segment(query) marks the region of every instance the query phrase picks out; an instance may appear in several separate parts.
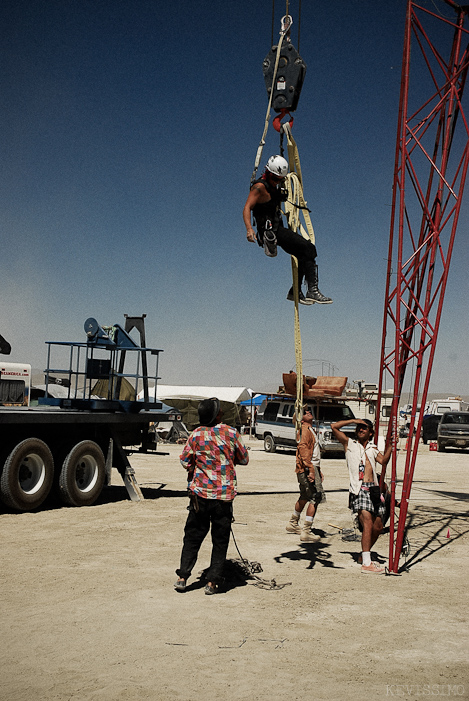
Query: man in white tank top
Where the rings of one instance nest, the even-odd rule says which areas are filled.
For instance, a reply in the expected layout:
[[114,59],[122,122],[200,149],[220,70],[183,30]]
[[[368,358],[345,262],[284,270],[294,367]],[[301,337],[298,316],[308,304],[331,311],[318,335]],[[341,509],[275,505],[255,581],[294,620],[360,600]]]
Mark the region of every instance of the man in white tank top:
[[[358,516],[362,529],[362,565],[361,572],[368,573],[382,574],[386,570],[371,561],[371,549],[383,530],[383,519],[385,512],[384,498],[377,489],[378,483],[376,471],[376,463],[385,466],[389,460],[391,453],[391,444],[382,455],[373,441],[374,428],[370,420],[351,419],[337,422],[332,424],[331,428],[335,436],[343,445],[350,479],[349,496],[349,506]],[[356,431],[355,438],[350,438],[341,430],[344,426],[356,423]]]

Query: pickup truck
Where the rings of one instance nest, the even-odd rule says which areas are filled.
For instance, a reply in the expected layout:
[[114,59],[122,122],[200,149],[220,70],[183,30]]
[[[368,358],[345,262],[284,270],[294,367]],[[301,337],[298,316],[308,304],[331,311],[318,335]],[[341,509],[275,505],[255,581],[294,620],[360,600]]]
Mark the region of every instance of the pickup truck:
[[462,448],[469,448],[469,412],[454,411],[443,414],[438,426],[437,439],[437,451],[444,452],[447,447]]
[[[277,448],[296,448],[297,444],[293,419],[295,411],[295,402],[294,398],[281,395],[273,396],[263,401],[256,418],[255,429],[255,434],[258,439],[264,441],[264,448],[266,452],[275,452]],[[334,437],[331,430],[331,423],[342,420],[355,418],[351,409],[342,400],[320,398],[320,400],[311,400],[307,408],[312,412],[314,419],[313,426],[318,436],[319,445],[322,456],[333,453],[343,453],[343,447]],[[351,436],[355,433],[355,426],[347,426],[342,430]]]

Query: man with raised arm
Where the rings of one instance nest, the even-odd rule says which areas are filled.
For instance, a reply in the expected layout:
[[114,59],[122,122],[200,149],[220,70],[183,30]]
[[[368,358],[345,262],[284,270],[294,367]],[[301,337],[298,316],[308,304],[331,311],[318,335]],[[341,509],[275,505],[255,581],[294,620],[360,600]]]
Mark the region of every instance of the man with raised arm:
[[[386,511],[384,496],[380,494],[376,469],[376,463],[385,466],[389,460],[391,453],[391,444],[382,455],[373,440],[374,429],[370,420],[352,419],[336,422],[331,425],[332,432],[344,447],[350,481],[349,494],[349,507],[353,512],[358,514],[358,518],[363,530],[361,539],[362,551],[361,558],[362,562],[361,573],[368,573],[381,574],[386,571],[371,560],[371,548],[377,540],[383,529],[383,521]],[[350,438],[341,430],[344,426],[356,423],[356,432],[354,438]]]

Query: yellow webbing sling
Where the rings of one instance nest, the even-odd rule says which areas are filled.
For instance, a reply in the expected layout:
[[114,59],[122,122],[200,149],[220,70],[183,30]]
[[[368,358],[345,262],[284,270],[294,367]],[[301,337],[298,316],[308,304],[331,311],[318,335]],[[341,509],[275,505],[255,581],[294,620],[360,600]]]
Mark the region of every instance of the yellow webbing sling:
[[[288,225],[293,231],[298,232],[305,238],[315,243],[314,231],[312,225],[303,195],[301,167],[297,145],[292,136],[290,123],[280,125],[287,137],[288,156],[290,171],[286,181],[286,185],[288,193],[288,200],[284,206],[284,212],[287,218]],[[298,432],[301,428],[301,421],[303,414],[303,379],[301,338],[299,318],[298,262],[295,257],[291,255],[294,302],[294,324],[295,354],[297,378],[297,395],[295,405],[296,427]],[[268,104],[263,133],[257,151],[253,173],[251,177],[251,185],[255,178],[261,158],[269,123],[273,93],[273,83]],[[273,75],[273,80],[275,82],[283,40],[290,27],[286,26],[280,33],[280,38],[277,48],[276,58]],[[306,228],[300,223],[300,214],[302,212]],[[288,17],[288,1],[286,17]]]
[[[290,124],[287,122],[281,126],[287,137],[288,156],[290,172],[286,179],[287,199],[284,205],[284,212],[286,216],[289,228],[315,243],[315,236],[306,202],[303,195],[301,167],[297,145],[292,136]],[[301,421],[303,414],[303,380],[301,336],[299,318],[298,260],[291,255],[294,302],[294,335],[297,382],[297,393],[295,405],[296,427],[298,433],[301,429]],[[306,228],[303,226],[300,220],[300,214],[302,212]]]

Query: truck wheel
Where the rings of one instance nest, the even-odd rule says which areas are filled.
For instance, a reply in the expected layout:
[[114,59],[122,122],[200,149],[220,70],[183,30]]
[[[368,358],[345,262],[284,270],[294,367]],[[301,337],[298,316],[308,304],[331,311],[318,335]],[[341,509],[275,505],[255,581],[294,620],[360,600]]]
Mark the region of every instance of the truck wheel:
[[267,433],[264,437],[264,449],[266,452],[270,452],[272,453],[276,451],[276,447],[274,439],[272,435],[268,434]]
[[28,511],[33,510],[40,506],[49,494],[53,483],[54,463],[51,451],[43,441],[35,438],[28,438],[17,444],[7,457],[4,464],[0,481],[0,493],[3,501],[6,505],[21,511]]
[[101,448],[93,441],[86,440],[77,444],[70,450],[63,463],[59,478],[59,492],[62,500],[67,504],[73,506],[88,506],[93,504],[99,496],[103,488],[105,477],[105,460]]

